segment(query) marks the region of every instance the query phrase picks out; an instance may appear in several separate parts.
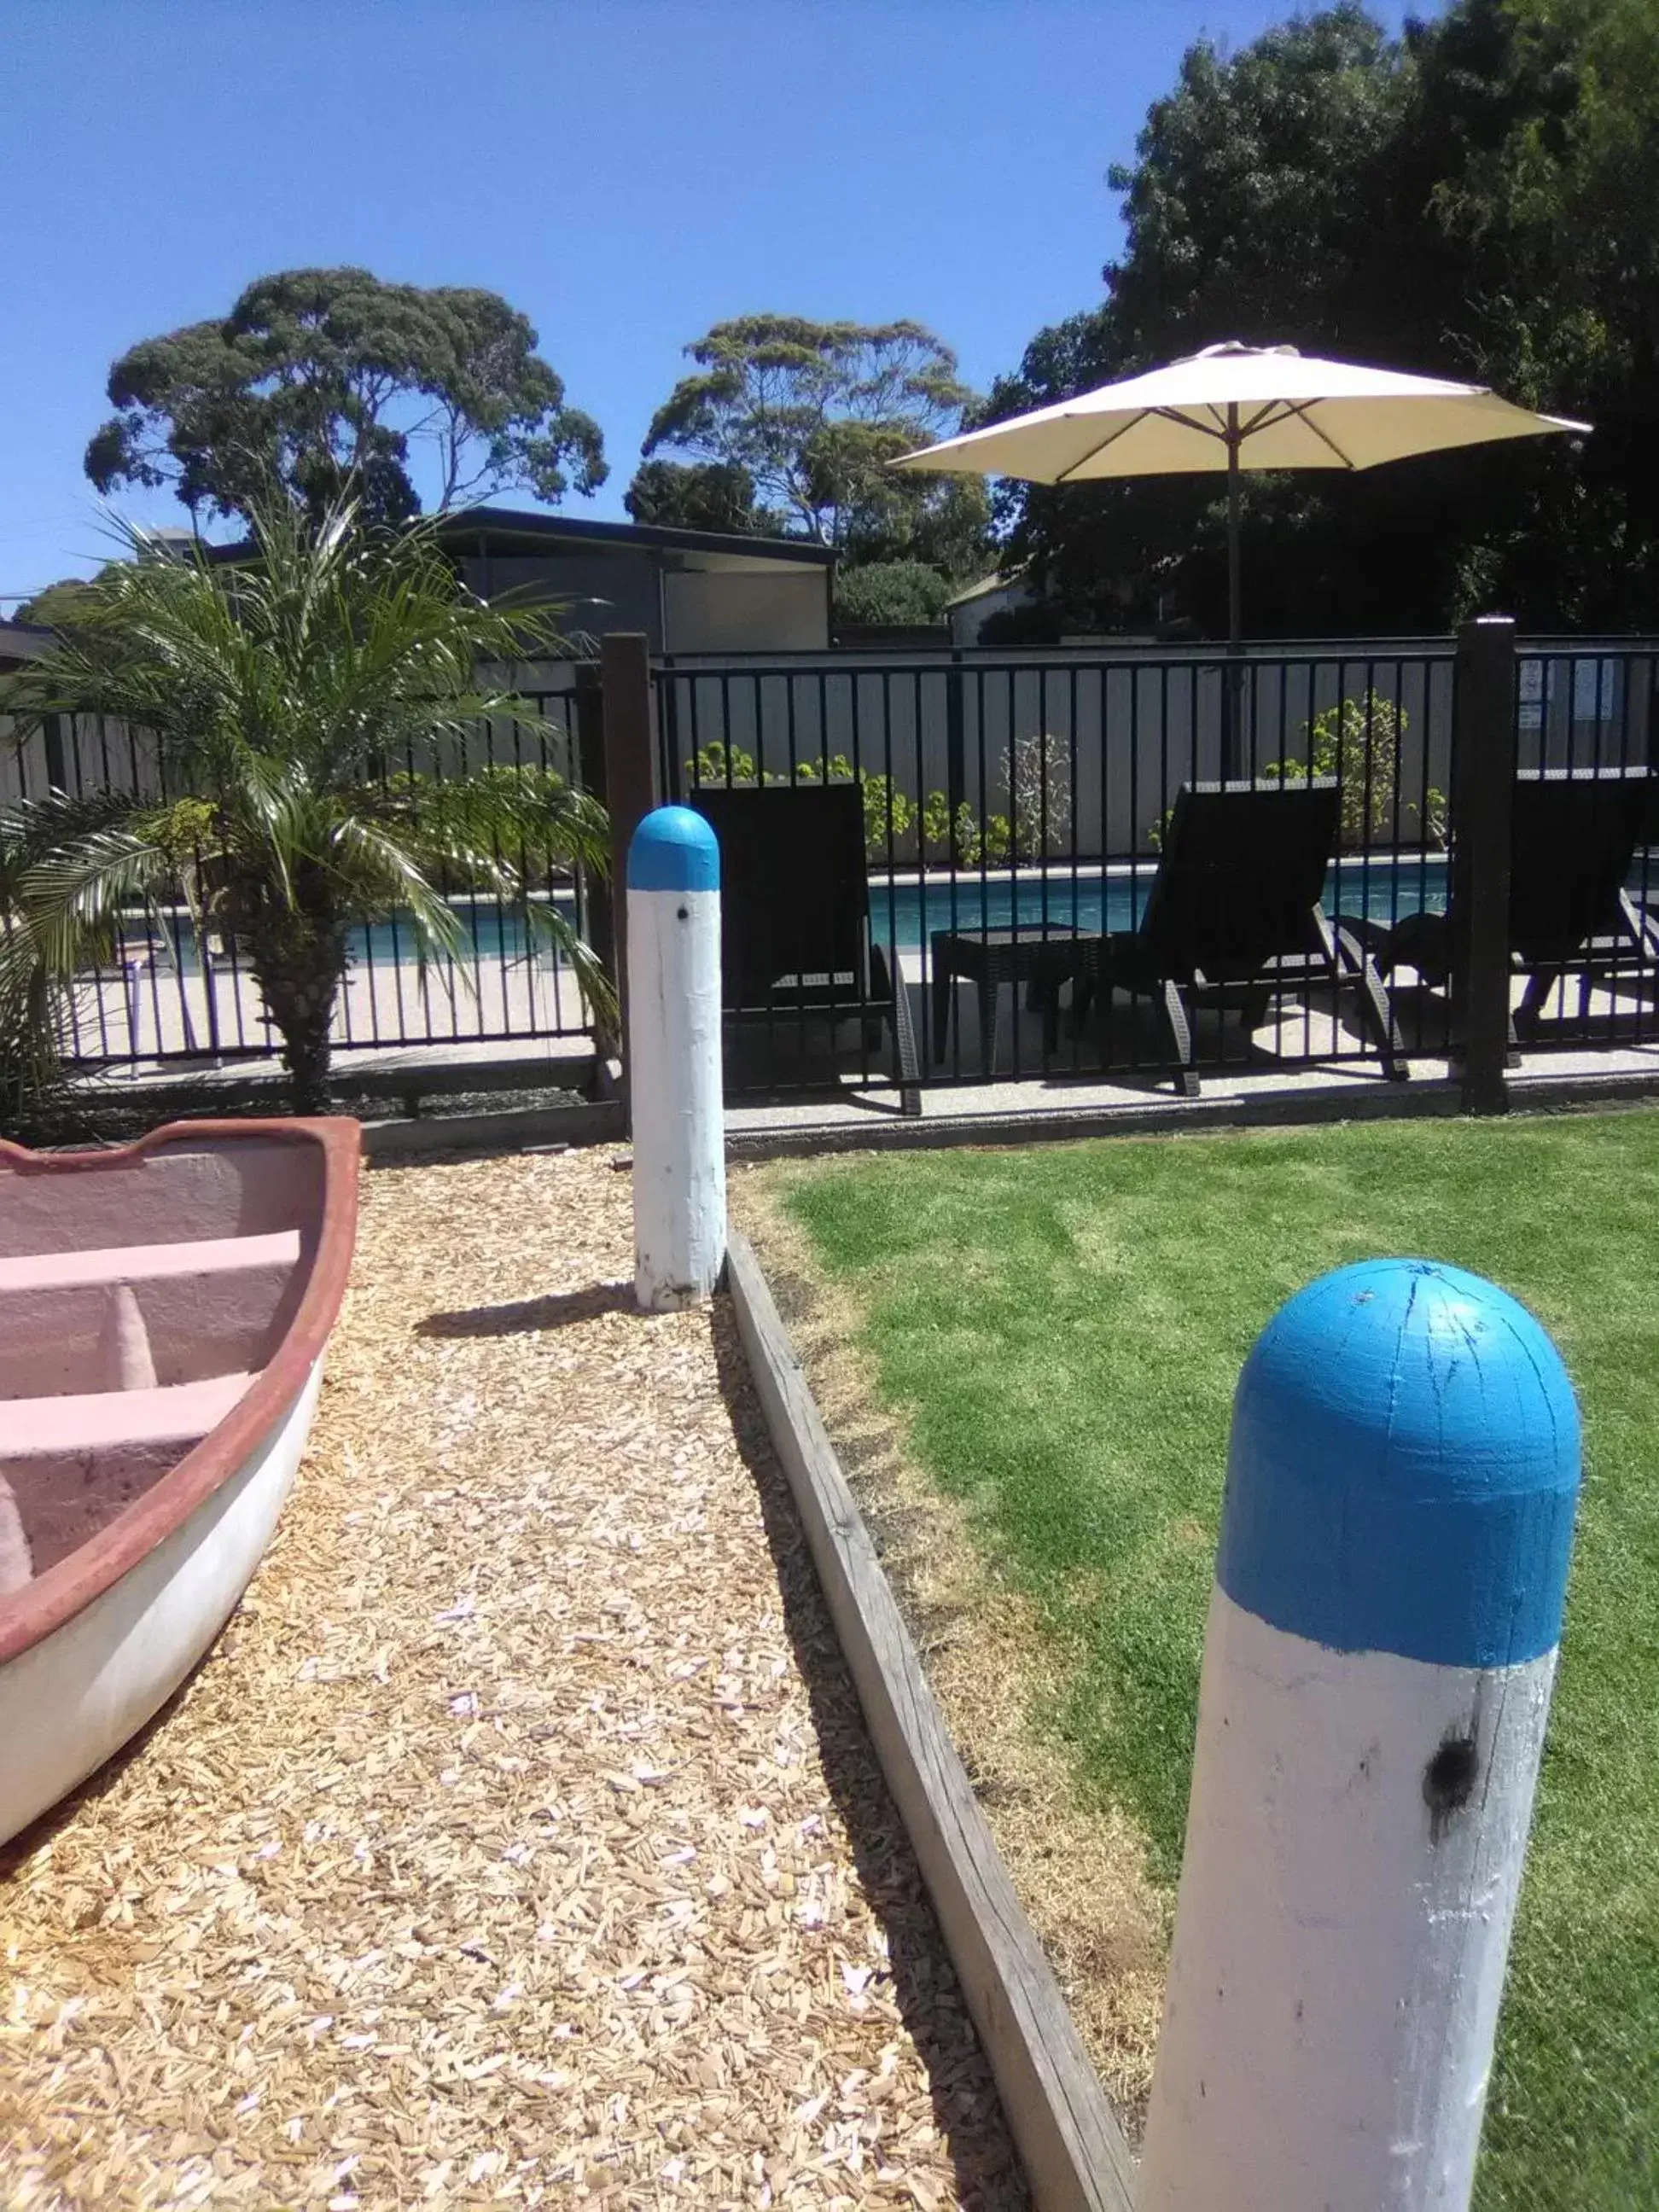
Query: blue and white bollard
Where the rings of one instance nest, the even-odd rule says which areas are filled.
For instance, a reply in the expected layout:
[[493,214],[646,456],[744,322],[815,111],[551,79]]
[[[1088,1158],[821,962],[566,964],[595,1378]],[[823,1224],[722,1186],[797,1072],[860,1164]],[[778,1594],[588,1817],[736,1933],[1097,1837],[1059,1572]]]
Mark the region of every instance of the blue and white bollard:
[[627,873],[629,1070],[634,1154],[633,1181],[638,1302],[645,1310],[669,1310],[696,1304],[711,1294],[723,1265],[726,1244],[726,1189],[720,1046],[720,871],[717,841],[706,819],[685,806],[664,806],[642,818],[630,842]]
[[1304,1289],[1267,1326],[1245,1364],[1237,1392],[1171,1968],[1139,2194],[1141,2212],[1460,2212],[1468,2203],[1559,1637],[1579,1475],[1580,1420],[1565,1369],[1545,1330],[1515,1300],[1484,1279],[1451,1267],[1395,1259],[1347,1266]]

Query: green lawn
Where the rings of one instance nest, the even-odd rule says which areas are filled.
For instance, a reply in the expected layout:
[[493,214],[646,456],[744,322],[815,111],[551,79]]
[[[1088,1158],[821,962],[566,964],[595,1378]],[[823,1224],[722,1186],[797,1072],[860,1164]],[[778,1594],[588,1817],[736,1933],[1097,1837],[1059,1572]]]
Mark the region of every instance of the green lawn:
[[1521,1297],[1555,1334],[1579,1390],[1586,1422],[1586,1471],[1561,1668],[1506,2002],[1477,2202],[1482,2208],[1659,2207],[1659,1114],[1498,1122],[1416,1122],[1103,1144],[1027,1152],[893,1155],[789,1172],[781,1194],[827,1269],[853,1293],[884,1398],[905,1419],[915,1454],[944,1488],[967,1502],[974,1528],[1002,1571],[1031,1596],[1064,1661],[1066,1696],[1042,1721],[1066,1742],[1085,1802],[1114,1801],[1139,1819],[1159,1878],[1177,1875],[1231,1391],[1252,1338],[1282,1300],[1317,1273],[1355,1258],[1393,1253],[1443,1258],[1486,1273]]

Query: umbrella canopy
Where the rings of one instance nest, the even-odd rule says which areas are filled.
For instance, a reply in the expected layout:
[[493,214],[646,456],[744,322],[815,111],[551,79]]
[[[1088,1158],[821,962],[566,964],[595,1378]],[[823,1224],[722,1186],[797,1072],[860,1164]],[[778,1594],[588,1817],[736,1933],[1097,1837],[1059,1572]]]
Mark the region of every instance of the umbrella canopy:
[[1413,456],[1497,440],[1588,430],[1590,425],[1528,411],[1481,387],[1300,354],[1294,347],[1255,348],[1229,342],[1153,370],[906,455],[893,465],[918,471],[1001,475],[1052,483],[1226,470],[1230,482],[1230,634],[1240,635],[1237,543],[1237,477],[1241,470],[1359,470]]

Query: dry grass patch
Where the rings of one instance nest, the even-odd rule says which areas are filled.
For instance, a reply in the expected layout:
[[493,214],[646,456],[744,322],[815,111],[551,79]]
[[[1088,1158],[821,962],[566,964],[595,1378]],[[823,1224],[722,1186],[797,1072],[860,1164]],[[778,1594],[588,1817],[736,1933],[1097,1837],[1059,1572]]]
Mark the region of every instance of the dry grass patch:
[[758,1168],[738,1171],[732,1183],[733,1215],[755,1244],[846,1472],[859,1498],[1010,1875],[1043,1944],[1100,2076],[1132,2132],[1138,2130],[1150,2087],[1161,2008],[1171,1898],[1149,1877],[1141,1834],[1119,1809],[1081,1806],[1073,1771],[1042,1717],[1058,1706],[1063,1682],[1052,1636],[1037,1626],[1030,1599],[996,1580],[983,1549],[970,1540],[962,1504],[945,1495],[908,1454],[902,1420],[882,1405],[859,1340],[863,1322],[854,1299],[817,1264],[805,1234],[777,1202],[781,1181],[799,1171]]

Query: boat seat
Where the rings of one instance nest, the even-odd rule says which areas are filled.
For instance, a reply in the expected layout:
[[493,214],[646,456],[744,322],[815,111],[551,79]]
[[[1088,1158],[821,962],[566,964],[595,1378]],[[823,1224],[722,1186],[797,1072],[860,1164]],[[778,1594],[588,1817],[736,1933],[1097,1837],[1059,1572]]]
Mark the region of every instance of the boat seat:
[[43,1252],[0,1258],[0,1425],[5,1401],[125,1387],[182,1385],[220,1375],[256,1370],[270,1358],[303,1285],[301,1231],[289,1230],[253,1236],[117,1248]]
[[14,1467],[24,1461],[100,1456],[126,1448],[171,1445],[175,1459],[226,1417],[248,1389],[254,1376],[246,1370],[166,1387],[0,1401],[0,1463]]
[[165,1386],[0,1401],[0,1474],[10,1498],[11,1540],[4,1546],[6,1578],[20,1587],[24,1564],[37,1577],[74,1553],[154,1486],[235,1407],[255,1377],[246,1370]]
[[233,1274],[274,1266],[294,1267],[301,1259],[301,1233],[295,1229],[253,1236],[81,1250],[58,1250],[0,1259],[0,1297],[9,1292],[157,1281],[171,1277]]

